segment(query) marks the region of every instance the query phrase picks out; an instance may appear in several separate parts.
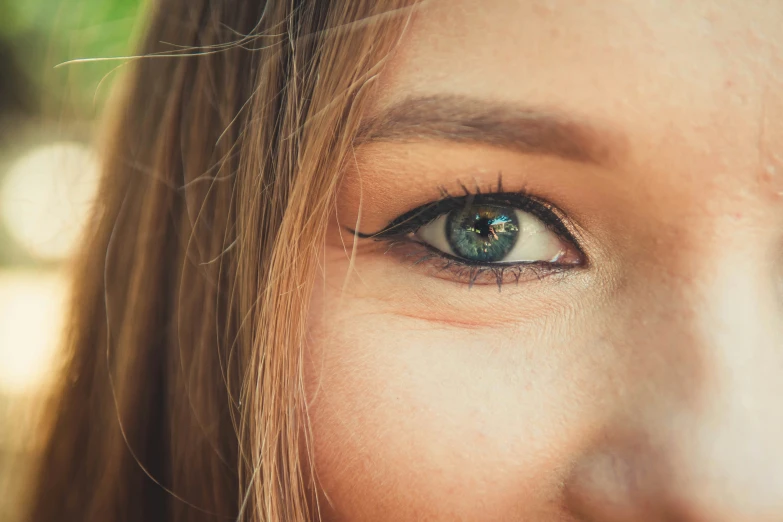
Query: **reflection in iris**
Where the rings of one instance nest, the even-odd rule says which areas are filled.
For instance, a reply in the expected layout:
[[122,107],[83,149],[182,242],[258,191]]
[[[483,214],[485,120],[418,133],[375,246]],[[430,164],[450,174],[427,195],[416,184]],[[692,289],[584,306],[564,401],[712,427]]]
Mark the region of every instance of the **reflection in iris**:
[[515,245],[519,235],[519,224],[514,209],[510,208],[490,205],[483,205],[475,207],[468,207],[461,211],[452,213],[446,223],[448,240],[452,248],[457,255],[471,261],[482,262],[497,262],[502,261]]

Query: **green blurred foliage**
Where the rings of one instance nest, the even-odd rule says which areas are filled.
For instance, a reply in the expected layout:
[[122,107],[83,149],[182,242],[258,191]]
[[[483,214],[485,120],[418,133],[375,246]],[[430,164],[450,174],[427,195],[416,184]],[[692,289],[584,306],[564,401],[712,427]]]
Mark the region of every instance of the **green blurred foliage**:
[[132,53],[138,30],[143,0],[15,0],[0,3],[0,39],[13,49],[26,77],[41,97],[41,110],[44,116],[89,119],[98,111],[109,89],[97,87],[121,62],[79,63],[55,67],[74,59],[124,56]]
[[[100,112],[125,61],[115,61],[63,64],[72,60],[126,56],[133,53],[143,25],[143,14],[148,0],[0,0],[0,184],[9,165],[29,149],[53,141],[90,141]],[[15,242],[5,224],[0,222],[0,268],[8,266],[32,266],[39,262]]]

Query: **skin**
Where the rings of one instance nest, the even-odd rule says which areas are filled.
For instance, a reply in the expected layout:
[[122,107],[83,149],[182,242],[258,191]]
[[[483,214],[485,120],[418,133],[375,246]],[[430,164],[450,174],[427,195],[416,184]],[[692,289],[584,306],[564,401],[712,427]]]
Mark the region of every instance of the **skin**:
[[[382,139],[358,147],[341,189],[323,253],[323,272],[314,289],[306,358],[308,403],[325,521],[513,521],[783,521],[783,173],[783,3],[773,0],[619,0],[608,2],[508,0],[434,0],[419,9],[377,87],[373,114],[413,96],[445,95],[547,111],[581,124],[593,161],[423,136],[402,140]],[[518,283],[468,285],[456,275],[411,260],[375,241],[356,239],[345,226],[371,234],[408,210],[439,198],[439,185],[459,194],[459,183],[495,189],[500,171],[505,191],[524,190],[559,207],[580,235],[586,266],[541,277],[523,275]]]

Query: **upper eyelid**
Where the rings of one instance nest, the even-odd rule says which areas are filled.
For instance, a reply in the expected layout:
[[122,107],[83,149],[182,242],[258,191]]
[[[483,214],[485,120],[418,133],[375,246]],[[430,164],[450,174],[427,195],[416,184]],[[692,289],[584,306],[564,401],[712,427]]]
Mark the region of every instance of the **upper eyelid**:
[[[412,231],[410,226],[404,226],[408,223],[416,219],[422,215],[426,215],[433,207],[446,206],[445,203],[455,201],[450,199],[449,200],[443,199],[423,205],[400,215],[380,230],[371,234],[355,233],[361,238],[382,238],[391,235],[406,234]],[[432,217],[417,224],[416,228],[420,228],[443,214],[460,207],[449,205],[450,208],[444,208],[436,212],[431,213]],[[399,228],[403,230],[395,230]]]
[[[406,212],[395,218],[380,230],[373,233],[365,234],[352,230],[348,230],[361,239],[373,238],[378,240],[406,235],[429,223],[441,215],[473,203],[503,205],[515,208],[531,214],[542,220],[551,230],[574,245],[580,252],[585,253],[581,243],[574,232],[564,222],[568,220],[566,214],[553,204],[524,192],[511,192],[469,193],[468,189],[463,185],[464,196],[452,196],[442,188],[443,197],[439,200],[427,203]],[[428,219],[417,222],[412,227],[409,222],[429,213]]]

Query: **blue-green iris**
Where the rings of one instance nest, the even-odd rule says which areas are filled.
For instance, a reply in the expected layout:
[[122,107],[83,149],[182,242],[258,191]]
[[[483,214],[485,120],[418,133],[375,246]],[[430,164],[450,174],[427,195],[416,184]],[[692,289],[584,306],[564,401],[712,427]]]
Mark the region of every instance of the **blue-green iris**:
[[519,234],[519,225],[515,210],[511,208],[491,205],[477,205],[468,207],[460,211],[454,211],[449,215],[446,226],[446,232],[449,243],[456,255],[471,261],[488,263],[502,261],[515,245]]

